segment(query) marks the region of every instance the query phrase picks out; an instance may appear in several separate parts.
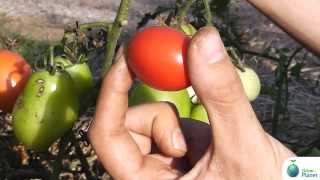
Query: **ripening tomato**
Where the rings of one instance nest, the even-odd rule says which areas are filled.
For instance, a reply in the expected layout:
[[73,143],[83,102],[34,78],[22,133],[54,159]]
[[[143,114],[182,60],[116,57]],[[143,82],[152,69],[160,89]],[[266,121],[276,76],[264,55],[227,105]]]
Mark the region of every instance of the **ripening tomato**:
[[154,102],[165,101],[173,103],[176,107],[178,111],[180,117],[189,117],[192,103],[189,99],[188,91],[184,89],[179,91],[161,91],[148,86],[146,84],[140,83],[136,86],[135,86],[130,94],[129,101],[129,106],[135,105],[147,102]]
[[128,64],[130,68],[141,81],[154,88],[166,91],[175,91],[184,89],[190,85],[190,82],[188,78],[186,65],[187,61],[187,50],[190,40],[184,33],[170,27],[162,26],[153,26],[145,28],[141,31],[136,33],[130,41],[128,45],[127,53],[128,59]]
[[69,74],[64,71],[52,74],[47,71],[40,71],[33,73],[16,103],[12,114],[13,120],[13,130],[18,140],[24,144],[27,148],[39,151],[46,151],[51,145],[51,144],[64,135],[67,131],[71,129],[74,123],[78,119],[79,103],[78,98],[74,88],[74,83]]
[[5,112],[10,112],[14,105],[17,98],[22,91],[24,87],[32,72],[30,65],[17,53],[7,50],[0,50],[0,109]]

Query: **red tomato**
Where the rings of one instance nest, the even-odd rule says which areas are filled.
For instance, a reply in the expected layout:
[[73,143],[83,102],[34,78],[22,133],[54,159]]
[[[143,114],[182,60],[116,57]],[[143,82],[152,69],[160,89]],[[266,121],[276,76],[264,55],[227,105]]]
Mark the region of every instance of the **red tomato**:
[[183,89],[189,86],[190,82],[187,73],[186,60],[187,62],[187,50],[190,39],[182,32],[170,27],[160,26],[152,26],[146,28],[141,31],[136,33],[128,44],[128,49],[127,53],[128,57],[128,65],[138,78],[148,85],[159,90],[170,91],[175,91]]
[[18,54],[14,52],[6,50],[0,50],[0,109],[5,112],[10,112],[12,109],[18,96],[19,96],[23,89],[32,72],[31,68],[27,62]]

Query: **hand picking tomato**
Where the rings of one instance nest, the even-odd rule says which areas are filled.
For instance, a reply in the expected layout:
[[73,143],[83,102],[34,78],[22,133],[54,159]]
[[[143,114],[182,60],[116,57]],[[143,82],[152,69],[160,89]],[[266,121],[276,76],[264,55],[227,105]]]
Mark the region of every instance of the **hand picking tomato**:
[[79,97],[82,97],[86,95],[93,87],[93,79],[91,71],[87,63],[83,62],[84,63],[71,64],[73,63],[69,60],[61,57],[57,57],[56,56],[55,61],[57,65],[61,64],[70,75],[72,79],[74,82],[75,88]]
[[190,117],[190,118],[194,120],[198,120],[209,124],[209,120],[206,110],[203,105],[199,105],[201,104],[197,105],[194,105],[191,110]]
[[30,76],[32,72],[32,70],[28,63],[18,54],[14,52],[7,50],[0,50],[0,109],[5,112],[10,112],[12,109],[17,98],[22,91]]
[[243,72],[238,69],[237,68],[237,72],[240,78],[245,91],[246,95],[250,101],[254,101],[258,96],[260,92],[261,86],[260,80],[258,76],[254,70],[248,67],[245,67]]
[[191,108],[191,102],[189,98],[188,92],[184,89],[185,90],[175,91],[161,91],[150,87],[142,83],[139,83],[132,91],[129,98],[129,106],[135,105],[147,102],[167,101],[173,103],[176,107],[179,113],[180,117],[189,117]]
[[136,33],[130,41],[128,45],[127,53],[128,59],[128,64],[131,69],[139,79],[148,85],[159,90],[170,91],[175,91],[184,89],[190,85],[189,79],[187,73],[187,69],[186,65],[187,61],[187,50],[190,39],[182,32],[170,27],[162,26],[152,26],[146,28],[141,31]]

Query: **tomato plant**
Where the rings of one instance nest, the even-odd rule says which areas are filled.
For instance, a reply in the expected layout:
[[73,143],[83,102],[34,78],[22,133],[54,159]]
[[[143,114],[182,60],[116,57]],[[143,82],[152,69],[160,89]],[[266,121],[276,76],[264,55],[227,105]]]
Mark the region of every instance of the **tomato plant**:
[[87,63],[83,62],[82,63],[72,64],[73,63],[69,60],[61,57],[56,57],[55,60],[56,64],[61,65],[62,65],[64,69],[69,73],[71,77],[74,82],[75,88],[79,97],[81,97],[87,94],[93,87],[93,79],[91,71]]
[[207,123],[209,123],[209,119],[205,108],[203,107],[205,106],[198,104],[200,105],[194,105],[191,110],[190,117],[192,119],[201,121]]
[[175,91],[161,91],[148,86],[142,83],[139,83],[132,91],[129,98],[129,104],[130,106],[148,102],[167,101],[173,103],[176,107],[179,113],[180,117],[189,117],[190,113],[191,106],[191,102],[189,98],[188,92],[184,89],[185,90]]
[[77,119],[79,106],[78,99],[75,93],[73,81],[68,73],[64,72],[55,72],[53,75],[47,71],[39,71],[34,73],[33,73],[25,88],[17,101],[13,111],[13,126],[14,132],[18,140],[31,149],[42,151],[47,149],[50,145],[69,130]]
[[130,41],[128,45],[127,53],[129,66],[131,69],[139,79],[148,85],[159,90],[174,91],[183,89],[189,86],[190,84],[187,73],[186,67],[187,59],[187,49],[189,42],[189,38],[182,32],[170,27],[162,26],[153,26],[145,28],[141,31],[136,33]]
[[0,50],[0,109],[5,112],[10,112],[12,109],[17,98],[22,91],[32,72],[32,70],[28,63],[24,60],[22,56],[17,53],[7,50]]
[[251,101],[255,100],[258,96],[260,92],[261,86],[260,80],[258,76],[254,70],[248,67],[245,67],[243,73],[241,70],[237,69],[238,74],[241,80],[242,84],[244,88],[245,93],[249,100]]

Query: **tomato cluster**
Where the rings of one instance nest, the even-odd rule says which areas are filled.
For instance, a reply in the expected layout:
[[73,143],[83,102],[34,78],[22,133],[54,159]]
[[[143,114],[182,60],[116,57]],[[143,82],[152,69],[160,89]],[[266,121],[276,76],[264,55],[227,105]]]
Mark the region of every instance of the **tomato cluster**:
[[[179,116],[185,118],[189,118],[194,120],[198,120],[204,122],[209,123],[209,118],[205,108],[200,102],[196,101],[191,101],[195,95],[194,91],[190,91],[190,93],[185,89],[177,91],[163,91],[155,89],[141,82],[139,82],[133,89],[129,97],[129,106],[135,105],[148,102],[156,102],[160,101],[173,103],[176,107],[179,113]],[[244,88],[245,93],[248,98],[248,100],[252,101],[256,99],[259,94],[261,85],[260,86],[260,81],[258,76],[253,69],[246,67],[243,72],[239,70],[237,70],[239,76],[241,81]]]
[[[181,117],[188,117],[208,123],[208,115],[203,105],[199,104],[193,104],[191,101],[192,97],[189,97],[185,88],[187,88],[190,84],[187,74],[187,69],[186,65],[187,61],[186,55],[189,43],[189,37],[182,32],[171,27],[159,26],[152,26],[144,29],[133,36],[128,45],[128,65],[134,73],[142,82],[134,88],[129,99],[129,105],[136,105],[144,102],[165,101],[169,101],[176,105],[178,112]],[[245,93],[250,101],[256,99],[259,94],[261,85],[258,75],[250,68],[246,67],[242,70],[236,69],[241,80]],[[181,27],[181,29],[189,35],[193,35],[195,33],[195,29],[190,25]]]
[[37,71],[33,73],[30,66],[18,53],[7,50],[0,50],[0,109],[4,112],[12,113],[13,121],[13,130],[18,140],[31,149],[40,151],[47,150],[51,144],[71,129],[78,116],[80,103],[79,99],[87,94],[93,86],[91,71],[86,63],[80,63],[74,64],[68,59],[59,57],[51,59],[54,64],[49,67]]
[[80,98],[87,94],[92,87],[92,75],[87,63],[72,64],[70,60],[60,57],[56,57],[53,61],[58,68],[49,70],[41,70],[32,74],[16,103],[12,114],[13,116],[13,129],[18,140],[31,149],[41,151],[47,150],[50,145],[71,129],[78,117],[80,102],[79,104]]

